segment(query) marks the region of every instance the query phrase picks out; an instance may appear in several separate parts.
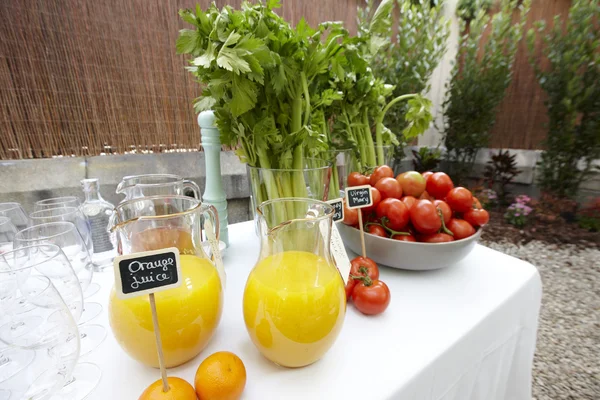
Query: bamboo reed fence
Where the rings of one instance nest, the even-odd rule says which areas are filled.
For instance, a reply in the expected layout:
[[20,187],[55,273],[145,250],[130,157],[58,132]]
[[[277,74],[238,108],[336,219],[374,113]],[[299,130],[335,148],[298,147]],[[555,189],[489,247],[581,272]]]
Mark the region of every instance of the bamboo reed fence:
[[[36,158],[58,156],[80,156],[129,152],[199,150],[200,136],[192,106],[192,100],[200,94],[200,87],[184,69],[187,60],[174,51],[178,31],[186,25],[180,21],[177,13],[180,8],[192,8],[198,2],[204,9],[210,2],[205,0],[13,0],[0,2],[0,126],[0,159]],[[296,23],[303,15],[311,25],[334,19],[347,21],[351,30],[355,30],[356,8],[360,0],[284,0],[280,11],[286,19]],[[242,1],[216,1],[218,7],[227,4],[238,7]]]

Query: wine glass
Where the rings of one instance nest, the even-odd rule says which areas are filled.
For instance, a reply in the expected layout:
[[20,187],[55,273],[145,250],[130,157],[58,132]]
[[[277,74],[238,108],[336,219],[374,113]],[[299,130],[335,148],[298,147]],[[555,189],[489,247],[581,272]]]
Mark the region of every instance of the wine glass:
[[73,196],[65,196],[59,197],[46,199],[38,201],[34,204],[34,211],[53,208],[66,207],[78,207],[81,205],[80,201],[77,197]]
[[0,254],[13,249],[13,241],[17,230],[9,217],[0,216]]
[[[9,398],[38,399],[46,399],[61,389],[66,382],[70,379],[79,354],[79,342],[76,325],[63,299],[47,277],[36,275],[23,276],[15,274],[2,257],[0,263],[0,340],[16,353],[25,354],[35,353],[35,363],[31,363],[28,367],[10,378],[2,382],[3,395]],[[22,312],[22,302],[30,304],[27,312]]]
[[[3,263],[20,282],[36,276],[40,276],[50,279],[59,293],[63,298],[74,321],[78,320],[81,316],[83,298],[79,281],[65,254],[58,246],[51,244],[39,244],[25,247],[21,247],[2,256]],[[78,363],[74,369],[72,377],[59,392],[59,398],[82,399],[94,389],[99,381],[101,372],[97,366],[87,363]],[[80,323],[79,330],[69,340],[77,338],[80,343],[80,355],[82,356],[88,353],[99,345],[105,337],[106,331],[102,326],[85,324],[82,327]],[[59,313],[52,313],[47,316],[47,321],[58,323],[62,317]],[[15,311],[15,315],[22,314]]]
[[[73,223],[64,221],[65,222],[53,222],[36,225],[20,231],[15,235],[14,244],[15,249],[26,246],[44,243],[50,243],[60,247],[68,259],[79,280],[85,298],[90,296],[85,293],[91,283],[93,272],[91,258],[81,236]],[[84,312],[79,322],[81,324],[89,321],[98,316],[102,312],[102,307],[99,303],[87,302],[84,305]]]
[[38,225],[44,223],[64,221],[71,222],[75,225],[77,229],[84,241],[91,257],[94,253],[94,250],[90,223],[78,207],[65,206],[67,207],[63,207],[51,208],[35,211],[29,215],[32,225]]
[[5,203],[0,203],[0,216],[8,217],[12,222],[13,225],[19,230],[24,228],[29,225],[29,219],[27,214],[19,203],[13,202],[7,202]]

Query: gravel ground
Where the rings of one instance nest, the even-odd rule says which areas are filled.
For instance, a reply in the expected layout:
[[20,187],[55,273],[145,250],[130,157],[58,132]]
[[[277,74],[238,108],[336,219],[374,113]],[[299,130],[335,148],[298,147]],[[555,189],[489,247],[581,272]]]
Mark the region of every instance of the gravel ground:
[[600,248],[583,248],[582,246],[549,244],[536,240],[523,245],[517,245],[507,242],[483,242],[487,246],[532,263],[538,268],[543,282],[543,295],[533,376],[533,400],[587,399],[600,400]]

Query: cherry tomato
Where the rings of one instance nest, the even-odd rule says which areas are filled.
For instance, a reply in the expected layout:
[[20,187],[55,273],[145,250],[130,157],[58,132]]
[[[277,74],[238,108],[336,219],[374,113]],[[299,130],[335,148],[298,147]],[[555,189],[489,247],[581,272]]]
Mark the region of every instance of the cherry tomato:
[[358,172],[351,172],[348,177],[347,182],[347,183],[349,187],[358,186],[369,184],[369,178],[368,178],[364,175]]
[[460,212],[465,212],[472,209],[473,201],[473,197],[471,192],[467,189],[463,187],[457,187],[450,190],[446,196],[446,201],[451,208],[455,211]]
[[349,301],[351,297],[354,287],[355,289],[356,284],[358,281],[354,279],[350,278],[349,278],[345,286],[345,289],[347,301]]
[[352,299],[357,309],[362,313],[368,315],[374,315],[379,314],[385,311],[389,304],[391,299],[391,295],[388,287],[384,282],[377,280],[373,280],[370,282],[358,282],[354,288],[352,295]]
[[381,165],[383,166],[376,167],[370,177],[370,182],[371,186],[375,186],[378,181],[383,178],[388,177],[393,178],[393,171],[390,167],[386,165]]
[[473,208],[477,209],[481,209],[483,208],[479,200],[475,197],[473,197]]
[[402,188],[404,195],[408,195],[418,197],[425,191],[426,185],[426,181],[421,174],[416,171],[408,171],[397,176],[396,179],[400,184]]
[[437,172],[428,177],[426,185],[426,189],[429,194],[437,199],[444,199],[450,190],[454,188],[452,181],[448,175],[442,172]]
[[423,173],[422,174],[422,175],[425,180],[429,179],[427,178],[433,174],[433,172],[432,171],[428,171]]
[[448,223],[452,216],[452,211],[450,207],[445,201],[441,200],[436,200],[432,203],[442,211],[443,219],[444,219],[444,223]]
[[372,206],[361,208],[365,212],[369,212],[374,211],[382,199],[382,197],[381,193],[377,188],[371,187]]
[[445,233],[433,233],[435,234],[423,235],[419,237],[419,238],[421,242],[430,243],[442,243],[454,241],[454,237],[450,235]]
[[407,207],[410,211],[410,209],[414,204],[417,200],[415,197],[411,196],[404,196],[401,200]]
[[471,209],[466,212],[463,215],[464,220],[471,224],[474,227],[478,226],[482,226],[486,225],[489,221],[489,214],[486,210],[482,209]]
[[347,225],[353,226],[358,224],[358,213],[359,209],[349,209],[346,202],[344,202],[344,216],[343,223]]
[[391,239],[401,241],[412,242],[416,242],[416,238],[412,235],[393,235],[391,238]]
[[433,202],[434,198],[426,191],[424,191],[419,197],[420,200],[428,200]]
[[414,204],[410,210],[410,219],[415,229],[422,234],[431,234],[436,232],[442,227],[442,221],[437,211],[437,209],[433,203],[427,200],[419,200]]
[[409,210],[403,202],[394,198],[388,198],[381,201],[376,210],[378,218],[387,218],[385,225],[391,229],[397,231],[401,230],[409,223]]
[[387,232],[382,226],[376,225],[369,225],[368,229],[367,227],[367,232],[373,235],[383,237],[388,237]]
[[[377,265],[371,258],[359,256],[351,260],[351,266],[350,275],[359,276],[368,276],[370,279],[375,280],[379,278],[379,270]],[[367,274],[365,275],[360,269],[363,267],[367,269]]]
[[382,199],[391,198],[401,199],[403,193],[402,188],[400,184],[396,179],[386,177],[377,181],[374,188],[378,189],[381,194]]
[[455,240],[463,239],[471,236],[476,232],[472,225],[468,222],[464,220],[453,218],[445,225],[453,234]]

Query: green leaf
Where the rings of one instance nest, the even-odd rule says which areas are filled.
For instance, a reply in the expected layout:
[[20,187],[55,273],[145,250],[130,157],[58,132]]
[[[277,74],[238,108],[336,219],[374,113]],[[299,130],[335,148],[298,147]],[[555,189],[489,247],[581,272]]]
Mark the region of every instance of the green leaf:
[[192,62],[192,64],[196,66],[200,66],[205,68],[209,68],[211,64],[215,59],[215,49],[213,43],[214,42],[209,42],[207,50],[200,56],[195,58]]
[[235,118],[245,113],[250,110],[255,106],[257,98],[257,86],[249,80],[234,74],[232,84],[232,99],[229,105],[231,112]]
[[238,53],[234,49],[226,47],[222,47],[217,58],[217,65],[229,71],[231,71],[237,74],[250,72],[251,69],[247,61],[239,57]]
[[194,30],[182,29],[176,42],[176,52],[179,54],[185,54],[192,53],[196,47],[199,37],[198,32]]
[[182,20],[190,24],[198,26],[199,25],[196,17],[191,10],[187,9],[183,9],[179,10],[179,15]]
[[195,100],[194,107],[194,109],[195,113],[199,113],[203,111],[210,110],[216,104],[216,100],[212,97],[208,96],[201,96]]

